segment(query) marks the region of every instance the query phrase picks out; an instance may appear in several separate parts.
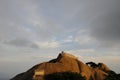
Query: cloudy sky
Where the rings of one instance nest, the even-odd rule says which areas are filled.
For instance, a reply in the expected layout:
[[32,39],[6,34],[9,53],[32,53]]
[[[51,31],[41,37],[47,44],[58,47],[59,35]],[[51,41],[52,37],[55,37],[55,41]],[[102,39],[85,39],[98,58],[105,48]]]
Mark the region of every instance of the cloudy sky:
[[119,71],[120,66],[119,61],[120,63],[120,0],[0,0],[0,78],[10,78],[16,75],[17,74],[27,70],[36,64],[43,61],[47,61],[51,59],[56,57],[61,51],[65,51],[73,54],[74,55],[78,56],[81,61],[85,62],[90,61],[99,62],[103,62],[106,64],[113,70],[120,73],[120,69]]

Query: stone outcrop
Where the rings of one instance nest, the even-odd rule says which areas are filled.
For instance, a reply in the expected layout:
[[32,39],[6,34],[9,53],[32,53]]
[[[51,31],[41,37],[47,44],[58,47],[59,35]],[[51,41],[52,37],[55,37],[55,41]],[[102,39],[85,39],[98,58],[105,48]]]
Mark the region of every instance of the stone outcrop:
[[104,80],[104,79],[108,74],[107,75],[106,71],[110,71],[110,70],[105,64],[101,63],[98,64],[98,67],[92,67],[85,64],[79,60],[78,59],[78,58],[70,54],[63,52],[61,53],[60,53],[56,59],[50,60],[50,61],[38,64],[29,70],[21,74],[20,74],[10,80],[44,80],[44,75],[46,75],[58,72],[67,72],[67,71],[80,73],[81,75],[86,77],[87,80]]

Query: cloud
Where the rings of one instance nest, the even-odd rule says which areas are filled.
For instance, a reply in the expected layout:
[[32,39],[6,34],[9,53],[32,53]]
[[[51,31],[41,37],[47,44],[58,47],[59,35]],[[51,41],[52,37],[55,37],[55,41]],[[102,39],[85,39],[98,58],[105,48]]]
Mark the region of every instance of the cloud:
[[94,39],[88,35],[80,35],[76,37],[75,40],[77,42],[81,45],[85,45],[83,46],[87,45],[86,46],[91,44],[95,41],[93,41]]
[[73,39],[73,42],[79,45],[78,47],[81,49],[95,48],[98,44],[96,43],[96,39],[90,35],[89,30],[87,29],[80,29],[82,30],[78,30],[75,35]]
[[99,46],[106,47],[119,47],[120,49],[120,43],[119,45],[120,39],[120,35],[119,37],[120,33],[120,11],[118,2],[119,4],[120,2],[120,1],[116,0],[114,1],[109,1],[105,3],[107,5],[104,5],[104,9],[100,9],[103,11],[101,13],[94,18],[93,19],[90,23],[90,26],[92,27],[89,28],[91,36],[90,34],[90,36],[94,37],[98,42],[99,44]]
[[39,42],[34,42],[41,48],[56,48],[60,47],[60,45],[57,41],[51,40],[52,41]]
[[[13,1],[10,2],[2,1],[0,3],[1,4],[0,11],[2,14],[0,16],[1,17],[0,21],[0,41],[3,43],[16,46],[17,47],[25,47],[38,48],[38,45],[35,43],[33,43],[37,41],[42,42],[39,45],[41,44],[43,48],[44,47],[45,49],[45,46],[51,47],[53,48],[58,46],[58,43],[53,41],[48,42],[56,35],[58,35],[62,33],[64,31],[62,27],[58,24],[54,22],[54,21],[47,18],[47,20],[41,13],[39,14],[38,15],[37,10],[38,8],[40,12],[40,9],[38,5],[31,1],[22,1],[22,0],[17,2],[13,0]],[[16,6],[18,7],[15,7]]]
[[[31,29],[27,23],[28,23],[27,21],[27,17],[24,15],[28,14],[25,12],[24,14],[23,7],[25,8],[25,6],[22,6],[15,1],[14,0],[10,1],[2,1],[4,0],[0,1],[0,11],[1,13],[0,18],[1,16],[0,21],[0,40],[2,41],[7,40],[11,39],[9,40],[16,38],[20,38],[21,40],[21,38],[25,39],[23,38],[31,39],[31,37],[34,38],[33,33],[34,32],[30,31]],[[32,5],[30,8],[32,9]]]
[[91,31],[91,35],[97,39],[99,42],[100,40],[100,44],[101,42],[103,46],[109,46],[107,47],[111,46],[115,46],[119,45],[120,47],[119,41],[120,43],[120,35],[119,37],[120,33],[120,11],[119,10],[116,12],[110,12],[101,16],[95,20],[92,24]]
[[74,41],[74,40],[73,36],[70,36],[70,35],[66,37],[60,42],[67,43],[69,43]]
[[36,49],[39,48],[37,44],[34,43],[29,40],[17,38],[18,39],[16,39],[5,41],[3,42],[6,44],[12,45],[18,47],[23,47],[36,48]]
[[51,57],[51,55],[47,56],[43,55],[45,56],[42,56],[38,55],[40,56],[35,55],[37,56],[32,56],[29,58],[34,60],[36,59],[40,60],[38,59],[48,60],[56,58],[56,57],[52,55]]
[[[25,0],[27,1],[20,0],[22,1],[16,1],[14,0],[10,2],[2,1],[1,2],[1,7],[0,9],[3,14],[0,15],[1,19],[0,20],[1,21],[0,26],[0,39],[2,40],[18,38],[26,38],[32,40],[36,40],[47,41],[48,39],[52,39],[54,37],[59,36],[63,36],[63,33],[69,33],[74,28],[67,30],[68,27],[64,27],[64,25],[57,21],[56,20],[54,16],[50,17],[49,16],[44,14],[44,5],[42,4],[43,3],[46,3],[43,1],[44,2],[34,1],[36,2],[29,0],[31,1]],[[48,6],[52,6],[51,4],[48,4]],[[41,4],[43,6],[41,6],[39,5]],[[36,3],[40,3],[40,4],[38,4]],[[51,7],[52,10],[53,7]],[[50,7],[46,7],[48,8]]]
[[68,52],[75,53],[92,53],[96,50],[92,49],[82,49],[78,50],[72,50]]

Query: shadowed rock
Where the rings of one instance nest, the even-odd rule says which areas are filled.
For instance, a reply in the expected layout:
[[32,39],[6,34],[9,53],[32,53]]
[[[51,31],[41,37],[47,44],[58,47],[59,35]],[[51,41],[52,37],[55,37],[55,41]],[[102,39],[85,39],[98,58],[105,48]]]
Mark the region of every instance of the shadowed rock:
[[95,63],[93,62],[87,62],[86,64],[91,66],[89,67],[91,67],[95,68],[99,66]]

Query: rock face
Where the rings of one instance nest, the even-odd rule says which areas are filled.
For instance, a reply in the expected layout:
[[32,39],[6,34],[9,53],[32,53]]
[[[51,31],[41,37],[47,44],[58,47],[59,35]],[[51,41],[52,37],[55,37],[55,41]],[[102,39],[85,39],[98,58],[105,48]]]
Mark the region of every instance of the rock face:
[[87,80],[104,80],[104,79],[108,74],[105,72],[110,71],[111,71],[105,64],[101,63],[98,64],[98,67],[94,67],[94,68],[85,64],[77,59],[78,58],[70,54],[63,52],[59,54],[57,58],[52,60],[48,62],[41,63],[37,65],[36,65],[27,71],[23,73],[19,74],[10,80],[44,80],[44,75],[46,75],[58,72],[67,72],[67,71],[71,72],[75,72],[79,73],[83,76],[85,76]]

